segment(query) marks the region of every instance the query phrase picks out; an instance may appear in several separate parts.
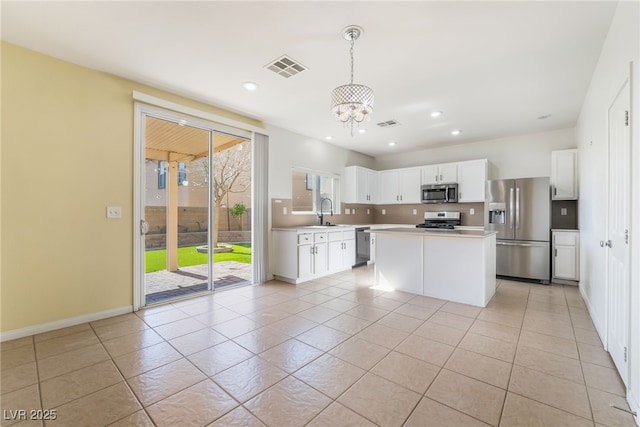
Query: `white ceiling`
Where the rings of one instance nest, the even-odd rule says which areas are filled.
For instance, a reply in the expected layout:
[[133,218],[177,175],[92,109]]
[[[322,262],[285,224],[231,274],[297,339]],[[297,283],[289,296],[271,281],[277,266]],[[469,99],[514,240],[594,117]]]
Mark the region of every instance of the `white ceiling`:
[[[367,1],[345,2],[242,2],[118,1],[110,2],[2,2],[2,39],[55,57],[138,81],[241,113],[273,125],[318,139],[333,136],[331,143],[374,156],[440,145],[455,144],[574,126],[617,3],[609,1],[493,2],[478,1],[384,2]],[[373,120],[363,126],[368,133],[349,136],[349,131],[330,114],[330,90],[349,81],[349,43],[340,36],[343,27],[359,24],[366,32],[355,44],[355,82],[371,86],[376,96]],[[285,53],[309,69],[286,80],[263,67]],[[380,129],[375,123],[394,119],[402,125]],[[258,91],[248,92],[241,85],[247,80],[260,84]],[[434,120],[428,114],[438,109],[445,113]],[[463,133],[454,137],[449,132],[460,128]],[[549,118],[539,121],[538,116],[551,114]],[[388,141],[396,141],[396,147],[388,147]]]

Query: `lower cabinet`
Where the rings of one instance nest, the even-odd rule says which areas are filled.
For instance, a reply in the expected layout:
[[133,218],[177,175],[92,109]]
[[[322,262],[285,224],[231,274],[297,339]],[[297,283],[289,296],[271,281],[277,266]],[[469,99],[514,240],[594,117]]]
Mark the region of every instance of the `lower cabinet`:
[[552,231],[553,248],[552,255],[552,275],[553,279],[579,281],[579,231],[568,230],[570,231]]
[[339,230],[310,232],[304,229],[280,230],[273,230],[272,235],[273,273],[276,278],[292,283],[299,283],[351,268],[355,261],[355,232],[353,228]]
[[376,239],[376,234],[372,232],[370,234],[370,251],[369,260],[368,264],[372,264],[375,263],[376,247],[375,243]]
[[342,271],[352,267],[355,263],[355,232],[352,228],[351,230],[329,232],[328,255],[328,271],[331,273]]

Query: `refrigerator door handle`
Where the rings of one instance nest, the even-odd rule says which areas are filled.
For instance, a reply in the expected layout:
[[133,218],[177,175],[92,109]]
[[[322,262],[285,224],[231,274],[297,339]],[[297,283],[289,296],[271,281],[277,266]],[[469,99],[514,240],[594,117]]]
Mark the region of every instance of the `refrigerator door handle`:
[[520,229],[520,192],[519,188],[516,188],[516,199],[515,203],[516,225],[516,229]]
[[509,214],[509,225],[510,229],[514,229],[514,189],[510,188]]

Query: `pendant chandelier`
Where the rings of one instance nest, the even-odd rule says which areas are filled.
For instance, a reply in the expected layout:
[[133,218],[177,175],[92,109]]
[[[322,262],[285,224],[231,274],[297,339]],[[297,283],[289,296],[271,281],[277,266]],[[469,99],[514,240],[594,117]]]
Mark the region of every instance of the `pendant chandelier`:
[[372,89],[366,86],[353,83],[354,79],[354,42],[363,34],[363,28],[356,26],[349,26],[343,30],[343,38],[350,42],[351,74],[350,84],[339,86],[332,90],[332,113],[342,122],[351,126],[351,134],[353,137],[353,127],[354,123],[360,123],[367,119],[368,122],[373,111],[374,101],[374,94]]

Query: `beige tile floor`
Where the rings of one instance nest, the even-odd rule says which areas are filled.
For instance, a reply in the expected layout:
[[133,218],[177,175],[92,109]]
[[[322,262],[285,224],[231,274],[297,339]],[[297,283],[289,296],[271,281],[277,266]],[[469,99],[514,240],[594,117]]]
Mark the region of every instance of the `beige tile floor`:
[[612,403],[626,408],[623,385],[601,344],[576,287],[534,285],[501,280],[493,300],[485,309],[419,296],[371,289],[372,271],[366,267],[296,286],[273,281],[264,285],[234,289],[103,320],[2,343],[1,400],[2,425],[41,425],[39,421],[10,419],[15,410],[55,410],[56,419],[46,422],[46,426],[332,426],[634,426],[633,417],[608,405]]

